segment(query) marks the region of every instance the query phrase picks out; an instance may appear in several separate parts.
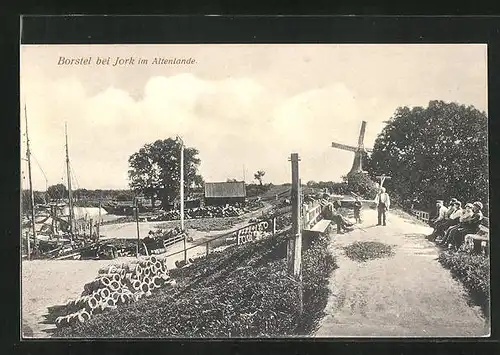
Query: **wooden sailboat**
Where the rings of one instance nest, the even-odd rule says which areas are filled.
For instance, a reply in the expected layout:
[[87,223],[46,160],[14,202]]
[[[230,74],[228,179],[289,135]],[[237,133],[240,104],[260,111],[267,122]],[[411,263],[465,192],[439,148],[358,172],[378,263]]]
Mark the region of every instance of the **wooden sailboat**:
[[[72,186],[72,175],[69,154],[67,127],[65,123],[65,140],[66,170],[68,190],[68,201],[69,211],[66,217],[62,211],[64,204],[56,203],[49,203],[46,207],[50,207],[50,213],[47,215],[43,214],[38,216],[38,223],[35,215],[34,190],[33,192],[31,169],[31,152],[29,142],[27,123],[26,104],[25,106],[27,147],[26,159],[28,162],[28,169],[31,204],[31,223],[30,225],[31,233],[26,233],[27,241],[27,252],[28,258],[37,257],[55,259],[82,258],[116,257],[116,248],[106,243],[100,243],[99,238],[99,225],[101,221],[101,201],[99,204],[99,218],[96,226],[90,217],[90,222],[85,218],[76,218],[75,215]],[[36,224],[41,228],[41,232],[37,233]],[[40,227],[40,216],[43,224]],[[48,218],[52,219],[48,222]]]

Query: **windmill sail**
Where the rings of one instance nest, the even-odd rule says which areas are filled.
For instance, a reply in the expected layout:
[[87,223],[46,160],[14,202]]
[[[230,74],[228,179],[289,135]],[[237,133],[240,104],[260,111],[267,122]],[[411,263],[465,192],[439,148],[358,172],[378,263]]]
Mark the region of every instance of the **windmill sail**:
[[347,175],[351,175],[355,173],[363,173],[362,162],[363,158],[363,154],[367,152],[371,152],[373,150],[364,148],[364,139],[366,128],[366,121],[362,121],[360,132],[358,140],[358,145],[355,147],[343,144],[332,142],[332,147],[337,149],[354,152],[354,157],[353,164],[350,171]]
[[362,121],[362,123],[359,137],[358,142],[358,148],[362,149],[363,147],[364,138],[365,134],[366,126],[366,121]]
[[355,152],[357,151],[357,148],[348,145],[332,142],[332,147],[335,148],[348,151]]

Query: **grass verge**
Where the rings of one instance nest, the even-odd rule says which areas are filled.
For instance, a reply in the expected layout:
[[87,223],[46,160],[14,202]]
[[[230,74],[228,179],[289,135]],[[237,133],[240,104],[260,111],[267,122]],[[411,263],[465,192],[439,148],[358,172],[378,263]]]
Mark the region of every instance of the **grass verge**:
[[460,252],[449,251],[447,250],[440,253],[438,260],[443,266],[451,271],[452,275],[462,283],[468,292],[472,302],[480,307],[485,317],[489,318],[489,308],[490,298],[489,294],[490,284],[490,262],[488,257],[481,255],[476,255]]
[[58,329],[53,336],[57,338],[77,337],[81,338],[104,337],[115,338],[154,337],[265,337],[307,334],[313,329],[321,318],[328,298],[328,276],[335,267],[335,261],[327,251],[327,237],[321,237],[313,242],[303,253],[303,314],[298,313],[299,285],[287,274],[285,257],[287,240],[285,235],[239,246],[234,246],[195,261],[190,267],[171,270],[171,276],[178,281],[174,288],[160,289],[150,297],[142,299],[134,303],[94,316],[90,321],[67,328]]
[[355,242],[345,247],[344,248],[346,255],[351,259],[360,262],[364,262],[375,259],[380,258],[389,257],[395,254],[394,253],[392,246],[383,243],[370,241],[364,242]]

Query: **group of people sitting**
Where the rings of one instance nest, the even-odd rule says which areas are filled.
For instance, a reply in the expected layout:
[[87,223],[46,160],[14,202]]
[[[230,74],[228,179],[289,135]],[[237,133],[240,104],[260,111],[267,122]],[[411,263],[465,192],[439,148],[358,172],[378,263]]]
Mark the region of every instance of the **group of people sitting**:
[[[339,201],[335,201],[332,203],[328,204],[328,206],[323,212],[323,217],[334,222],[337,226],[337,234],[342,234],[346,232],[352,231],[354,225],[346,218],[340,214],[340,209],[341,205]],[[358,215],[357,219],[360,217]]]
[[438,244],[450,248],[459,249],[463,242],[467,234],[474,234],[478,233],[483,216],[482,212],[483,206],[482,202],[477,201],[473,203],[467,203],[462,209],[462,203],[455,198],[452,198],[447,208],[444,204],[444,201],[438,200],[436,205],[437,209],[437,214],[436,218],[430,221],[430,225],[435,228],[430,236]]

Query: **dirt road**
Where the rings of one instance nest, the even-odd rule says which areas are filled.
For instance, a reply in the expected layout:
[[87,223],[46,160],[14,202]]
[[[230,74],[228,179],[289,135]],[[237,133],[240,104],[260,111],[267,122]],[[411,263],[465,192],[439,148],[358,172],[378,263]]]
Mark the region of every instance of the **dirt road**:
[[[376,211],[366,209],[362,226],[364,231],[360,229],[341,235],[332,234],[331,251],[336,257],[339,268],[333,272],[330,282],[331,294],[325,311],[326,315],[322,320],[315,336],[320,337],[440,337],[485,336],[489,334],[489,329],[478,308],[467,305],[467,297],[463,286],[451,276],[450,272],[442,267],[437,260],[439,250],[424,237],[433,229],[389,212],[387,227],[376,226]],[[395,253],[392,257],[377,259],[361,263],[350,259],[345,255],[342,248],[356,241],[377,241],[392,245]]]

